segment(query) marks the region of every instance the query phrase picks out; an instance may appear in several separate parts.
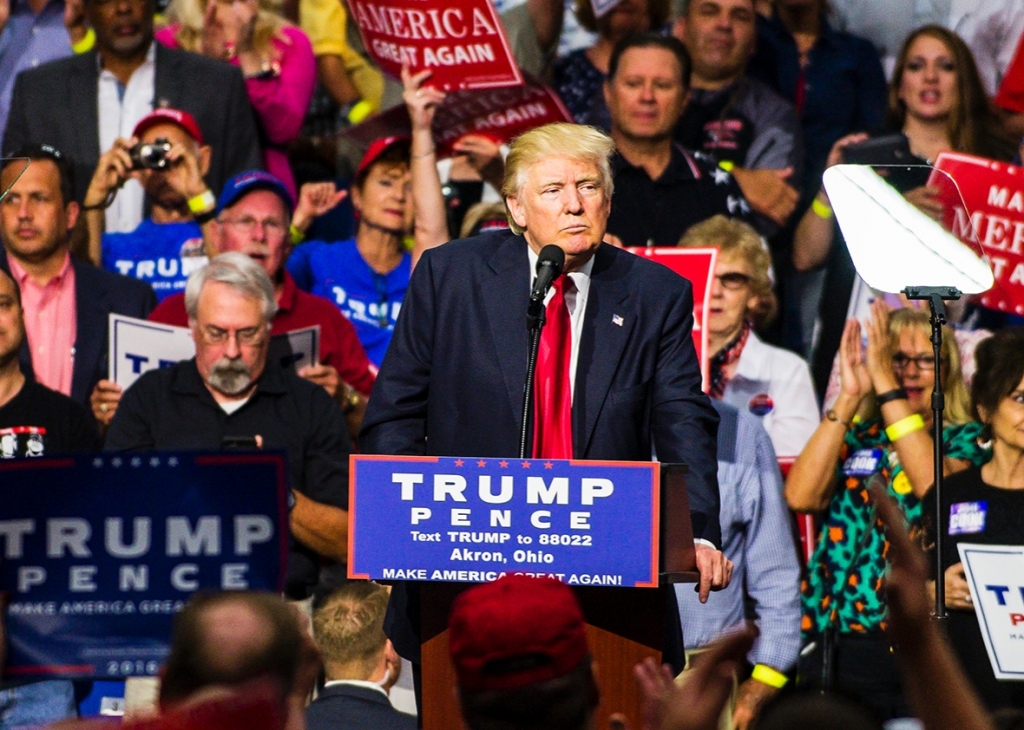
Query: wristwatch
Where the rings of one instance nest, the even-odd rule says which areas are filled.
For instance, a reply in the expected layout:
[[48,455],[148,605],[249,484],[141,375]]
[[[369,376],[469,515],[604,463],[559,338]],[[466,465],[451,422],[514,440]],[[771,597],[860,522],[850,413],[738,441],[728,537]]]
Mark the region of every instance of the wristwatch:
[[360,404],[360,397],[357,391],[353,388],[347,386],[347,391],[341,402],[342,406],[342,413],[347,416],[357,409]]

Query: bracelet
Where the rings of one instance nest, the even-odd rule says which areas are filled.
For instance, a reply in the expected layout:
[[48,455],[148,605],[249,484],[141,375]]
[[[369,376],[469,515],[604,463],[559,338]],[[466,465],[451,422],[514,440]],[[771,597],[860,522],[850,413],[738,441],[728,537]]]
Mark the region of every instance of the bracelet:
[[96,35],[94,29],[89,27],[82,39],[72,44],[71,47],[74,54],[82,54],[90,51],[94,48],[96,40]]
[[885,432],[890,442],[895,442],[910,433],[925,429],[924,419],[918,414],[912,414],[886,427]]
[[289,230],[291,243],[294,245],[300,244],[305,237],[305,233],[299,229],[294,225],[290,225]]
[[353,412],[360,405],[360,397],[357,391],[353,388],[349,387],[347,392],[342,402],[342,414],[347,416]]
[[821,202],[816,196],[811,203],[811,210],[820,218],[824,220],[830,220],[833,216],[833,209],[829,204]]
[[783,688],[789,681],[788,677],[784,674],[764,664],[756,664],[752,672],[751,677],[756,680],[774,688],[779,689]]
[[374,107],[372,103],[364,99],[353,105],[349,111],[347,117],[350,124],[355,125],[363,121],[374,112]]
[[726,160],[718,162],[718,166],[719,168],[729,173],[732,173],[736,166],[734,162]]
[[902,388],[895,388],[876,396],[876,403],[880,406],[893,401],[900,400],[904,400],[908,398],[907,392]]
[[435,150],[431,149],[429,152],[421,154],[410,154],[411,159],[422,159],[431,157],[435,154]]
[[211,190],[207,189],[202,193],[191,198],[187,201],[187,205],[190,211],[196,216],[213,210],[216,206],[216,199]]
[[838,423],[844,426],[846,430],[850,430],[851,424],[847,422],[840,419],[836,413],[834,409],[829,409],[826,413],[827,420]]

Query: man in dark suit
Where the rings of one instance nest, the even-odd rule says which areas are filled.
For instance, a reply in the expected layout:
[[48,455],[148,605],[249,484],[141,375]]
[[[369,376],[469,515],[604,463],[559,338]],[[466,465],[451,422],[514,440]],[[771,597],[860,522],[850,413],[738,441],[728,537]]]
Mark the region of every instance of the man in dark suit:
[[389,690],[398,679],[401,661],[382,630],[388,598],[386,589],[372,582],[351,582],[327,596],[313,612],[314,637],[323,658],[326,684],[306,710],[306,723],[308,730],[416,730],[416,718],[396,710],[389,700]]
[[[515,457],[518,453],[528,342],[526,311],[532,271],[542,247],[553,243],[565,252],[566,281],[557,289],[568,305],[572,355],[565,385],[573,395],[562,422],[571,420],[571,444],[560,452],[566,459],[651,460],[652,447],[660,461],[686,463],[702,600],[711,588],[727,585],[732,566],[715,547],[720,543],[716,450],[717,414],[701,388],[701,372],[692,342],[692,288],[689,282],[663,267],[602,243],[610,210],[612,183],[609,159],[614,147],[608,136],[587,127],[561,124],[540,127],[517,138],[507,159],[503,193],[514,233],[502,232],[450,243],[425,253],[415,271],[364,418],[360,444],[365,453]],[[542,439],[534,456],[553,454]]]
[[107,374],[108,314],[115,313],[144,319],[157,303],[152,289],[143,282],[99,269],[69,256],[69,233],[78,218],[79,206],[72,200],[73,174],[65,155],[49,145],[35,145],[16,150],[16,157],[30,159],[27,169],[21,159],[7,161],[0,172],[0,191],[13,184],[6,198],[0,204],[0,233],[5,255],[0,257],[0,267],[11,274],[21,288],[28,337],[19,357],[23,371],[39,382],[85,405],[96,383]]
[[[122,88],[121,129],[102,145],[107,150],[116,137],[127,137],[135,124],[155,107],[166,106],[188,112],[196,119],[206,142],[213,150],[207,181],[216,192],[231,175],[262,166],[257,127],[240,70],[231,65],[193,53],[168,49],[153,40],[154,0],[119,0],[112,2],[85,0],[85,14],[96,35],[96,50],[48,63],[21,73],[16,79],[3,146],[4,153],[32,142],[48,143],[74,160],[77,184],[74,199],[81,203],[101,154],[102,108],[109,98],[100,93],[101,77],[113,76]],[[143,95],[140,102],[128,101],[138,94]]]

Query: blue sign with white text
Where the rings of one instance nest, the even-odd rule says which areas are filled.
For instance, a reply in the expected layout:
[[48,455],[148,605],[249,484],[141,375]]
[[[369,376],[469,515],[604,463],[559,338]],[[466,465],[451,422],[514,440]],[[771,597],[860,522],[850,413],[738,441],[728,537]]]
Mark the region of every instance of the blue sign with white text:
[[659,464],[650,463],[435,457],[351,456],[349,559],[349,578],[459,582],[488,582],[510,573],[553,576],[571,585],[653,587],[658,585]]
[[167,654],[173,616],[198,589],[249,589],[281,591],[287,560],[287,490],[283,453],[194,453],[146,452],[0,461],[0,589],[11,596],[6,615],[9,647],[5,676],[12,677],[119,677],[154,675]]

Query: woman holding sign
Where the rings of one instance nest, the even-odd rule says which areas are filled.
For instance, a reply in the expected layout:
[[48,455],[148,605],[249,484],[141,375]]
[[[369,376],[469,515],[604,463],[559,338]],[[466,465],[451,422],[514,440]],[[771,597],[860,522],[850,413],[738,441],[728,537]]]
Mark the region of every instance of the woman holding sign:
[[[931,438],[931,393],[935,380],[928,314],[922,310],[905,309],[890,313],[882,301],[876,301],[867,331],[867,351],[861,354],[861,327],[857,319],[847,321],[841,344],[841,393],[790,470],[785,487],[786,500],[795,512],[822,513],[822,526],[804,585],[802,626],[807,642],[807,666],[801,668],[802,680],[814,685],[827,683],[858,698],[883,719],[909,714],[891,648],[884,631],[887,612],[883,580],[886,569],[887,540],[876,518],[867,487],[878,483],[898,502],[912,527],[921,523],[921,501],[933,481],[933,444]],[[947,331],[942,343],[943,379],[946,389],[946,427],[944,434],[947,472],[984,462],[984,453],[976,440],[981,427],[970,423],[967,394],[954,337]],[[837,667],[839,672],[826,680],[824,667]]]
[[[959,542],[1004,545],[1021,544],[1024,539],[1024,357],[1024,327],[1003,329],[979,345],[976,354],[978,369],[972,384],[972,403],[975,416],[983,426],[981,439],[989,461],[981,466],[975,465],[945,481],[943,487],[941,519],[945,589],[945,604],[948,609],[948,635],[976,689],[990,710],[1009,707],[1024,708],[1024,683],[997,680],[992,670],[957,547]],[[934,515],[935,498],[933,490],[924,500],[925,516]],[[926,518],[927,544],[934,546],[934,523]],[[1012,591],[1018,591],[1019,576],[1008,576]]]

